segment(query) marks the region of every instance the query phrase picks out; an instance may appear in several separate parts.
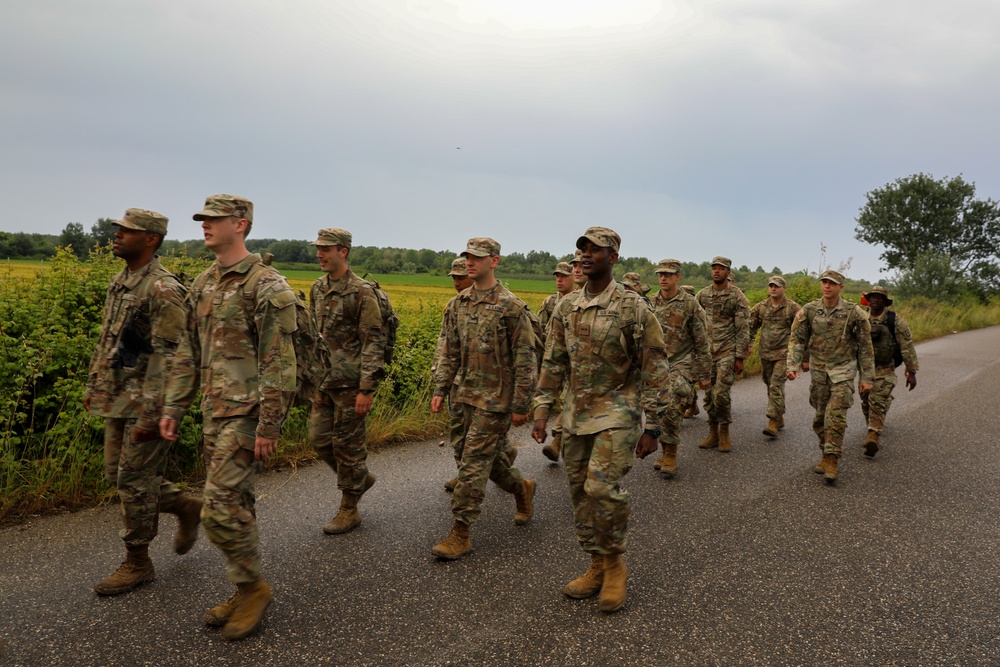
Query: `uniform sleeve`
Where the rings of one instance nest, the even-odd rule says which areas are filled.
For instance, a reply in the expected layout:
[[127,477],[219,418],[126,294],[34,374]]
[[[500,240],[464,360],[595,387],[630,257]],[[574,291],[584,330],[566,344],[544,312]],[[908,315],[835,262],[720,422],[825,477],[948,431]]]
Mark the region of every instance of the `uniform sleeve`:
[[752,343],[749,328],[749,302],[741,290],[738,294],[737,306],[734,318],[735,334],[735,357],[738,359],[744,359],[749,356]]
[[175,281],[161,279],[154,285],[151,296],[151,306],[150,315],[152,352],[149,358],[142,391],[142,403],[137,427],[146,430],[155,431],[160,417],[163,413],[166,383],[171,371],[171,364],[176,353],[187,325],[187,305],[183,286]]
[[197,306],[194,293],[189,293],[186,302],[186,324],[180,338],[178,347],[171,361],[171,366],[164,394],[163,416],[179,422],[193,401],[200,383],[201,344],[197,324]]
[[692,300],[692,310],[688,325],[690,329],[690,333],[694,344],[692,373],[696,382],[711,379],[712,356],[709,332],[709,325],[707,315],[697,300]]
[[526,306],[519,307],[510,334],[510,343],[514,361],[514,392],[511,409],[514,414],[525,415],[530,411],[532,396],[536,386],[538,365],[535,353],[535,335],[533,327],[528,315],[528,310]]
[[760,312],[762,308],[763,301],[757,303],[750,309],[748,322],[749,326],[749,332],[748,337],[751,348],[762,323]]
[[537,316],[541,325],[542,330],[545,331],[554,309],[552,303],[552,299],[549,295],[543,302],[539,309]]
[[386,337],[385,326],[376,295],[371,288],[365,287],[361,292],[360,306],[358,316],[358,333],[361,343],[361,375],[359,389],[366,391],[375,391],[385,376],[384,362],[385,356]]
[[791,329],[787,354],[786,365],[788,371],[801,372],[801,365],[806,357],[811,334],[811,323],[807,315],[807,311],[805,307],[796,313]]
[[870,383],[874,381],[875,376],[874,355],[873,346],[871,338],[871,327],[869,317],[859,306],[855,305],[854,309],[856,318],[855,332],[857,343],[857,361],[860,374],[860,382]]
[[445,309],[442,319],[442,323],[432,368],[434,387],[434,396],[448,396],[461,362],[461,344],[458,336],[456,311],[458,297],[452,297]]
[[901,352],[905,368],[907,372],[915,372],[919,370],[919,365],[912,337],[911,330],[905,320],[900,317],[897,312],[895,323],[895,330],[896,340]]
[[640,307],[637,312],[642,328],[640,350],[640,373],[638,387],[641,406],[644,412],[653,418],[656,424],[661,427],[667,423],[668,413],[672,408],[672,393],[670,381],[668,357],[660,324],[649,309]]
[[565,323],[563,316],[565,309],[557,306],[547,328],[545,353],[542,361],[541,370],[533,400],[533,420],[546,420],[553,406],[562,392],[562,388],[566,377],[569,371],[569,358],[566,345],[565,334]]
[[[790,300],[787,312],[787,315],[789,323],[788,325],[790,329],[794,327],[794,324],[797,314],[802,311],[802,307],[794,301]],[[810,357],[808,347],[803,349],[803,355],[800,364],[808,364]]]
[[257,353],[260,405],[257,435],[264,438],[275,439],[279,436],[282,423],[293,401],[296,388],[296,363],[293,336],[297,328],[296,313],[296,296],[283,279],[262,279],[258,287],[256,310],[254,314],[258,332]]

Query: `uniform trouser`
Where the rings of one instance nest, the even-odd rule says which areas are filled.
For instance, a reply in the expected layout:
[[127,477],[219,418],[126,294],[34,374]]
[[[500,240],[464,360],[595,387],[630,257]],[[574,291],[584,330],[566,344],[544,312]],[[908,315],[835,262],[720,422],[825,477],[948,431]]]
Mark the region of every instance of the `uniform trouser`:
[[206,477],[201,518],[207,538],[224,553],[228,579],[235,584],[252,582],[258,579],[261,565],[260,560],[258,530],[256,522],[254,485],[262,464],[254,459],[254,452],[258,420],[254,417],[235,417],[214,419],[205,417],[203,432],[204,445],[203,454],[206,467]]
[[709,424],[731,424],[731,398],[730,394],[731,388],[735,381],[735,356],[732,352],[713,359],[712,366],[711,384],[706,392],[705,403]]
[[131,435],[137,419],[106,418],[104,444],[104,475],[106,480],[117,488],[121,504],[120,509],[123,527],[119,534],[128,546],[148,545],[158,533],[158,512],[169,510],[178,495],[176,487],[169,481],[162,478],[163,465],[172,445],[170,441],[159,439],[138,443],[132,442]]
[[355,410],[355,403],[358,393],[358,388],[346,388],[318,392],[312,404],[309,421],[309,438],[319,458],[328,464],[337,473],[337,487],[343,492],[363,493],[368,471],[366,461],[368,453],[366,446],[366,415],[358,415]]
[[511,414],[486,411],[467,404],[457,404],[463,411],[463,427],[458,472],[458,481],[453,492],[452,503],[452,512],[456,520],[471,526],[479,517],[487,483],[490,479],[507,493],[515,493],[523,487],[523,478],[519,470],[510,465],[509,456],[510,446],[506,436],[511,424]]
[[810,371],[811,380],[810,391],[810,405],[816,409],[813,421],[813,430],[824,441],[824,454],[840,455],[846,429],[848,409],[853,405],[854,397],[853,379],[836,382],[832,382],[827,372],[813,368]]
[[596,434],[576,435],[563,432],[563,455],[573,509],[575,526],[578,542],[585,551],[593,555],[611,555],[624,553],[626,549],[626,533],[629,514],[628,494],[619,484],[632,467],[635,447],[641,433],[641,427],[637,422],[634,426],[607,429]]
[[667,445],[680,445],[681,428],[683,420],[682,406],[690,405],[695,396],[695,392],[692,382],[680,371],[671,366],[670,375],[670,382],[672,398],[672,403],[667,410],[665,423],[656,425],[661,428],[660,442]]
[[768,388],[768,401],[766,413],[767,418],[779,421],[785,413],[785,399],[784,390],[787,379],[786,372],[786,359],[777,360],[761,360],[761,371],[762,379]]
[[[464,404],[459,403],[455,403],[449,400],[448,419],[448,427],[449,441],[453,449],[456,467],[460,469],[464,443],[465,421]],[[505,432],[504,437],[505,442],[501,446],[499,451],[509,459],[511,448]]]
[[860,393],[863,409],[869,429],[880,433],[884,428],[885,419],[893,400],[892,393],[897,383],[897,378],[894,370],[890,373],[886,373],[880,376],[877,368],[876,377],[872,384],[871,392],[864,392]]

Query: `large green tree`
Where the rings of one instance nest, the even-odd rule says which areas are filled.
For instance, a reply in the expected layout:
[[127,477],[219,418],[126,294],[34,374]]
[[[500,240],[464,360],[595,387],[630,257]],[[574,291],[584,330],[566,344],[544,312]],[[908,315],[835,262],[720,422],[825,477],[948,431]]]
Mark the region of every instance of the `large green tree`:
[[919,265],[932,261],[937,266],[950,266],[954,273],[965,277],[973,288],[989,292],[998,289],[1000,242],[1000,204],[990,199],[975,199],[975,183],[967,182],[961,177],[934,179],[931,175],[918,173],[869,192],[856,220],[856,239],[885,247],[880,257],[888,269],[894,269],[903,274],[912,274]]

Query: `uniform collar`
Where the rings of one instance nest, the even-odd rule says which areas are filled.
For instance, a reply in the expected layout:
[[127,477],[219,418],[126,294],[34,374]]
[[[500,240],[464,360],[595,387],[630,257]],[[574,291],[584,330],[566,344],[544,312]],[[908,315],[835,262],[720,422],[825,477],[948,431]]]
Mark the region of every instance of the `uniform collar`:
[[612,278],[608,286],[602,292],[588,300],[586,286],[580,290],[580,295],[577,300],[575,305],[575,309],[580,310],[595,307],[602,309],[606,309],[610,304],[613,297],[616,293],[618,289],[618,283]]
[[336,292],[341,293],[345,292],[355,274],[354,274],[349,267],[340,278],[335,280],[331,278],[330,274],[326,274],[325,279],[324,288],[325,292]]
[[236,264],[230,267],[223,272],[223,268],[219,264],[217,259],[212,265],[211,270],[215,277],[218,279],[231,273],[245,274],[256,264],[261,261],[261,256],[257,253],[251,253]]
[[154,269],[160,268],[160,264],[158,257],[154,256],[150,262],[138,271],[130,273],[126,265],[114,278],[112,282],[126,289],[133,289],[138,286],[145,277]]

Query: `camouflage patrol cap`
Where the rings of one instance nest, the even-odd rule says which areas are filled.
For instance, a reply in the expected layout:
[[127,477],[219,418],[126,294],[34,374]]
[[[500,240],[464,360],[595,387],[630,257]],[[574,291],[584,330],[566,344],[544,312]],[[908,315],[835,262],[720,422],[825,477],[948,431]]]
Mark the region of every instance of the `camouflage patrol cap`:
[[729,258],[722,256],[715,256],[711,262],[711,266],[719,265],[724,267],[731,270],[732,262]]
[[843,285],[846,280],[845,276],[841,273],[831,269],[827,269],[829,270],[824,271],[821,277],[821,281],[824,280],[829,280],[839,285]]
[[570,264],[566,262],[559,262],[556,266],[553,272],[553,275],[563,275],[567,276],[572,275],[572,268]]
[[695,296],[696,292],[695,287],[690,285],[683,285],[679,288],[686,292],[692,296]]
[[310,243],[316,246],[339,246],[347,248],[352,248],[352,235],[349,231],[338,228],[326,228],[319,230],[317,240]]
[[452,263],[450,272],[447,275],[452,277],[457,276],[461,277],[468,276],[468,270],[466,260],[463,258],[456,258]]
[[607,227],[595,226],[587,229],[583,235],[579,237],[576,244],[578,249],[582,249],[582,245],[588,241],[598,246],[609,248],[614,252],[618,252],[620,248],[621,238],[616,232]]
[[681,267],[681,261],[674,259],[663,259],[658,264],[655,273],[659,274],[664,273],[669,274],[680,273]]
[[768,281],[768,285],[774,285],[778,287],[786,287],[786,282],[784,278],[780,276],[776,275],[770,277]]
[[570,265],[579,264],[581,260],[582,251],[578,249],[575,252],[574,256],[569,262]]
[[123,228],[153,232],[165,237],[167,229],[168,218],[160,213],[151,210],[135,208],[127,208],[122,220],[116,220],[112,224]]
[[622,279],[622,283],[627,286],[634,287],[641,287],[641,277],[638,273],[634,272],[628,272],[623,275]]
[[877,294],[884,297],[887,305],[892,305],[893,301],[888,294],[887,288],[881,285],[877,285],[862,294],[869,302],[872,295]]
[[500,256],[501,244],[490,237],[476,237],[468,240],[466,250],[461,253],[462,258],[468,255],[479,257]]
[[241,196],[229,194],[217,194],[206,198],[204,209],[193,216],[193,220],[201,221],[207,218],[233,216],[245,219],[249,222],[253,223],[253,202]]

